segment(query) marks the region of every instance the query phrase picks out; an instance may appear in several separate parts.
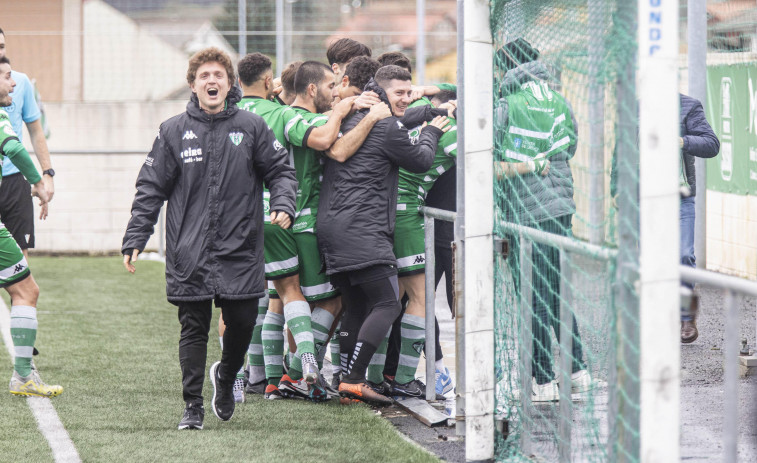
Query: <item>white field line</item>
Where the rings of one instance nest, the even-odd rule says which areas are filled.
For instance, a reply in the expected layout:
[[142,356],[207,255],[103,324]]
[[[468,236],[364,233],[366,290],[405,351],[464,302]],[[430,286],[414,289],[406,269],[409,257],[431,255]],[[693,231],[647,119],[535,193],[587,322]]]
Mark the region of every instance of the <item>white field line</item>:
[[[68,463],[80,463],[81,459],[74,445],[59,418],[49,398],[29,397],[27,403],[37,422],[39,430],[48,442],[55,462]],[[13,344],[10,332],[10,313],[4,301],[0,298],[0,330],[6,348],[13,362],[15,355]]]

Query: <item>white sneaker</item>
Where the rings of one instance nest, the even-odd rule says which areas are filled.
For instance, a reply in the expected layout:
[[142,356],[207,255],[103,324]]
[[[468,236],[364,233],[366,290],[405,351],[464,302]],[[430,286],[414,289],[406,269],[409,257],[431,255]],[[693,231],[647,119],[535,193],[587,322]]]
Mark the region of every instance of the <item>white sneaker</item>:
[[592,389],[594,386],[591,376],[588,371],[584,369],[571,374],[571,393],[580,393],[585,392]]
[[541,385],[537,384],[535,379],[532,379],[532,396],[531,401],[535,403],[538,402],[554,402],[559,400],[559,392],[557,380],[553,380],[547,383]]

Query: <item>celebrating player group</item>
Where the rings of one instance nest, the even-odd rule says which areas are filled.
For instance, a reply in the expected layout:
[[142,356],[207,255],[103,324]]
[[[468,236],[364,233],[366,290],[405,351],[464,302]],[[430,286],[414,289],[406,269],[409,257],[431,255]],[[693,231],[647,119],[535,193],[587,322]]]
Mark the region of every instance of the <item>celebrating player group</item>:
[[[319,61],[291,62],[279,78],[274,75],[270,58],[258,52],[243,56],[235,68],[228,54],[213,47],[198,52],[188,61],[187,82],[192,91],[186,112],[164,121],[137,178],[137,191],[122,246],[125,266],[131,273],[153,230],[160,210],[166,200],[166,283],[168,300],[177,306],[181,330],[179,353],[185,409],[177,429],[203,429],[204,414],[203,386],[213,305],[222,309],[218,330],[223,354],[208,370],[213,389],[210,405],[215,415],[224,422],[232,418],[237,403],[245,402],[245,394],[261,394],[268,400],[299,398],[319,403],[338,396],[344,405],[360,401],[376,406],[391,404],[394,397],[422,397],[426,387],[414,376],[425,345],[424,232],[420,209],[437,179],[454,166],[456,153],[456,86],[412,86],[409,59],[400,53],[387,53],[374,60],[368,47],[346,37],[331,44],[327,51],[329,66]],[[453,385],[437,344],[436,391],[441,395],[451,392]],[[331,355],[330,383],[321,375],[327,350]],[[446,193],[454,197],[454,184]]]

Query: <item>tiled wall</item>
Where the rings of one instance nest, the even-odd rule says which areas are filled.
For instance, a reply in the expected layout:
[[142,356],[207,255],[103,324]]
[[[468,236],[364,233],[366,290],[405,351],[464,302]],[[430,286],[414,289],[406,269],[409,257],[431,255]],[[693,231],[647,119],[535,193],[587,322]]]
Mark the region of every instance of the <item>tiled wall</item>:
[[707,269],[751,279],[757,279],[757,197],[723,193],[707,190],[707,214],[706,227]]

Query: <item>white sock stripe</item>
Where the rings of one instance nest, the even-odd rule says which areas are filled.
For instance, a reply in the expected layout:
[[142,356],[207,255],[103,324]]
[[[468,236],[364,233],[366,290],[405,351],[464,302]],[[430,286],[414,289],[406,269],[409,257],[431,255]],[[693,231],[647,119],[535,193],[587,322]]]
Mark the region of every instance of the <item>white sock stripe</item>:
[[256,325],[258,325],[262,326],[263,323],[264,325],[266,315],[264,314],[259,314],[256,319]]
[[325,345],[328,339],[328,332],[321,331],[320,329],[316,329],[316,325],[313,325],[313,333],[314,341],[317,342],[321,343]]
[[277,325],[283,327],[285,320],[283,314],[279,314],[269,311],[265,314],[264,324]]
[[401,329],[401,337],[407,339],[412,340],[416,340],[425,339],[425,330],[421,330],[403,327]]
[[248,353],[252,355],[263,355],[264,351],[263,346],[259,344],[251,344],[249,348],[248,349]]
[[332,326],[334,319],[334,315],[324,309],[320,307],[315,307],[311,315],[312,323],[317,324],[328,329],[327,330]]
[[10,315],[11,319],[16,318],[29,318],[36,319],[36,308],[31,306],[23,306],[17,305],[19,306],[12,306],[11,308]]
[[399,357],[398,364],[403,366],[407,366],[412,368],[417,369],[418,364],[421,357],[416,357],[400,354]]
[[304,301],[294,301],[289,303],[284,306],[284,317],[288,324],[290,320],[299,317],[306,317],[310,318],[311,314],[310,307],[308,303]]
[[312,332],[305,331],[307,332],[296,333],[298,334],[294,335],[293,336],[296,344],[299,345],[302,343],[307,342],[314,343],[314,339],[313,334]]
[[33,354],[33,351],[34,347],[32,346],[15,346],[15,355],[16,357],[27,358],[32,358]]
[[32,329],[36,330],[38,327],[38,322],[36,318],[32,319],[28,318],[11,318],[10,325],[11,329]]
[[279,340],[283,340],[284,336],[283,331],[272,331],[264,330],[261,332],[261,336],[262,340],[270,340],[274,341]]
[[411,325],[420,329],[425,329],[425,317],[408,314],[407,313],[402,316],[401,323]]
[[374,354],[370,362],[371,365],[384,365],[386,361],[386,355],[384,354]]
[[281,366],[282,364],[282,357],[278,355],[268,355],[264,356],[264,362],[265,366]]

